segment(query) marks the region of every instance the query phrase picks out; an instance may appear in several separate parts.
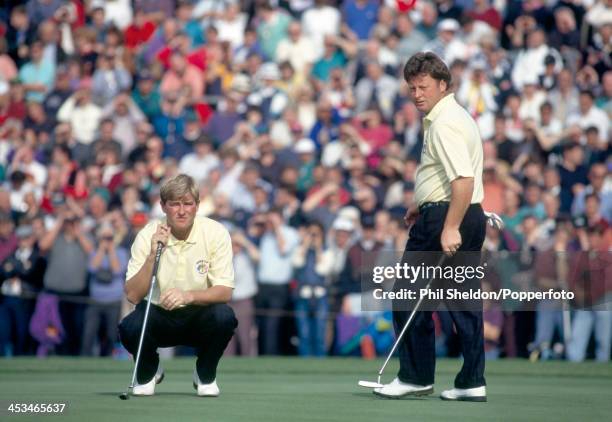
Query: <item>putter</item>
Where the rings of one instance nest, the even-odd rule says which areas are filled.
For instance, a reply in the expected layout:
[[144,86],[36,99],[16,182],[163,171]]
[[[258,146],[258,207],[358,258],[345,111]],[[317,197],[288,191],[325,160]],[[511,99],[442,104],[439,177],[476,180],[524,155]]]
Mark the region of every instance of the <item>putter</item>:
[[[383,387],[381,380],[382,375],[388,363],[391,358],[412,321],[424,297],[420,297],[412,311],[407,321],[402,329],[384,363],[378,373],[377,382],[372,381],[360,380],[358,383],[359,386],[367,388],[379,388]],[[504,223],[498,215],[494,213],[485,211],[486,221],[491,227],[501,230],[504,228]],[[428,290],[433,281],[432,277],[424,288]],[[440,267],[445,258],[443,254],[438,263]]]
[[119,395],[120,400],[129,400],[129,393],[133,390],[136,380],[136,376],[144,337],[151,303],[152,296],[157,276],[157,272],[162,251],[164,245],[162,242],[158,242],[157,247],[151,280],[151,284],[149,289],[144,319],[139,341],[131,382],[127,390]]
[[[378,373],[377,382],[372,381],[360,380],[358,383],[359,386],[369,388],[379,388],[383,387],[381,380],[382,375],[387,365],[401,341],[405,333],[409,327],[417,312],[423,300],[424,296],[421,296],[417,302],[415,306],[411,312],[409,317],[397,338],[394,344],[385,361],[380,369]],[[428,290],[434,279],[433,277],[428,280],[428,282],[424,288]],[[437,266],[441,266],[446,256],[443,254],[439,260]]]

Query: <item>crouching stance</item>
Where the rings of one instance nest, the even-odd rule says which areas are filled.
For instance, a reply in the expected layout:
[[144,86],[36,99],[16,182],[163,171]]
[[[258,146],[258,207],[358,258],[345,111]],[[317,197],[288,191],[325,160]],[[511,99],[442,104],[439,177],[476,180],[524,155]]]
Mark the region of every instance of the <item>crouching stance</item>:
[[161,242],[163,247],[144,337],[136,376],[137,382],[133,390],[133,395],[153,395],[156,384],[162,381],[164,374],[159,362],[157,347],[190,346],[196,348],[197,358],[193,378],[193,384],[199,396],[219,396],[219,390],[216,380],[216,371],[218,363],[237,326],[237,321],[232,310],[226,303],[231,299],[234,283],[234,273],[232,263],[232,247],[229,233],[221,224],[205,217],[196,217],[199,201],[199,193],[193,179],[185,175],[179,175],[163,184],[160,193],[162,209],[166,216],[163,220],[150,222],[137,235],[132,246],[126,278],[125,292],[128,300],[137,305],[135,310],[124,318],[119,325],[120,340],[131,355],[136,355],[145,316],[146,296],[150,288],[157,245]]

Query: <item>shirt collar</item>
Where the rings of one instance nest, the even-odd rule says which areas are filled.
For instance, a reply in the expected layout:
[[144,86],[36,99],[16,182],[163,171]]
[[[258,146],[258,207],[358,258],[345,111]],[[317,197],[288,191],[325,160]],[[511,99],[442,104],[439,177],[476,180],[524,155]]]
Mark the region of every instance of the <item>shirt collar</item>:
[[454,94],[450,93],[441,99],[436,104],[424,118],[424,121],[430,124],[437,118],[450,103],[454,101]]
[[179,244],[183,242],[186,244],[196,244],[196,238],[199,226],[197,215],[196,217],[188,237],[185,241],[182,241],[174,237],[171,232],[169,236],[168,242],[168,246],[173,246]]

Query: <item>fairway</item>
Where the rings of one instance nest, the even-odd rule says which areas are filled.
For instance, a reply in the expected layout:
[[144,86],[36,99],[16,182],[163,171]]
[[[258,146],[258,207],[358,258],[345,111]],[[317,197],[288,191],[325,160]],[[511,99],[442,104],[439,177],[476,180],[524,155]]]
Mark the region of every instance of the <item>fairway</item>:
[[[559,362],[533,364],[527,361],[507,360],[487,363],[488,403],[467,403],[443,402],[438,397],[439,393],[450,386],[460,364],[460,360],[442,360],[437,363],[435,395],[419,399],[387,400],[377,398],[369,390],[357,386],[358,379],[375,380],[380,361],[331,358],[322,360],[291,358],[222,359],[218,374],[221,398],[197,398],[191,384],[194,358],[183,358],[165,361],[166,379],[157,388],[156,396],[122,401],[116,397],[129,383],[132,367],[130,362],[101,359],[71,358],[53,358],[46,360],[16,358],[0,360],[0,402],[4,408],[0,413],[0,420],[26,421],[31,420],[106,421],[134,422],[139,421],[277,421],[372,421],[378,422],[451,420],[568,421],[595,421],[608,420],[612,411],[612,365],[592,363],[575,364]],[[6,407],[9,402],[67,403],[67,409],[62,416],[17,415],[7,417]],[[389,367],[383,381],[389,382],[397,369],[395,360]]]

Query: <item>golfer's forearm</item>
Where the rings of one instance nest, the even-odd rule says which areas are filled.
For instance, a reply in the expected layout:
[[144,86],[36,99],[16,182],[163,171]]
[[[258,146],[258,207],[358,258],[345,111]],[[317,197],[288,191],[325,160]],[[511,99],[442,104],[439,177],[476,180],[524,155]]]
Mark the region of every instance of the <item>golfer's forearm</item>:
[[454,179],[451,183],[451,199],[449,209],[445,221],[444,227],[451,229],[458,229],[470,204],[473,192],[474,184],[474,179],[470,177]]
[[152,273],[155,259],[154,255],[149,255],[141,268],[133,277],[126,281],[124,289],[127,298],[130,303],[135,304],[139,303],[146,295],[150,287]]
[[205,290],[193,290],[188,292],[190,296],[189,304],[194,305],[206,305],[218,303],[226,303],[230,301],[232,297],[233,289],[229,287],[223,286],[214,286]]

